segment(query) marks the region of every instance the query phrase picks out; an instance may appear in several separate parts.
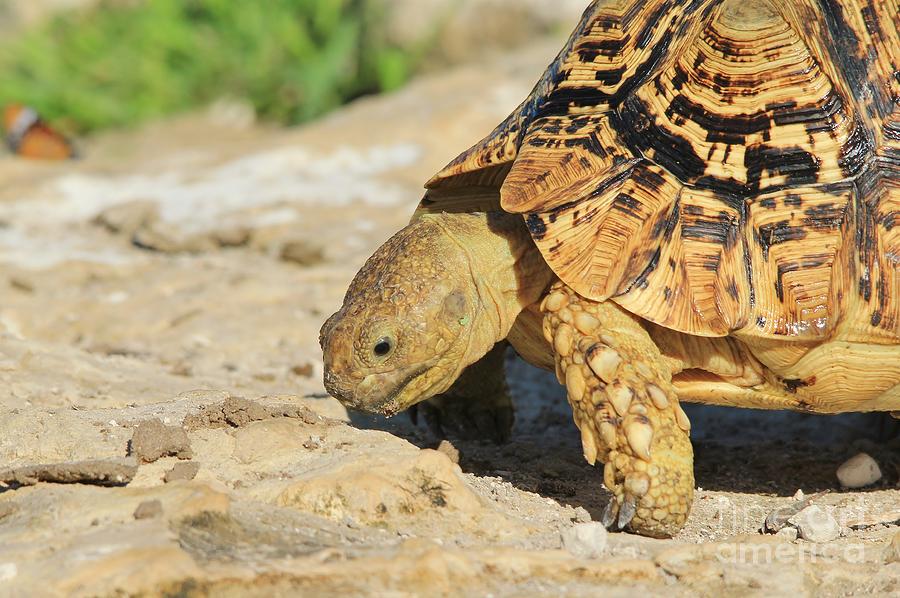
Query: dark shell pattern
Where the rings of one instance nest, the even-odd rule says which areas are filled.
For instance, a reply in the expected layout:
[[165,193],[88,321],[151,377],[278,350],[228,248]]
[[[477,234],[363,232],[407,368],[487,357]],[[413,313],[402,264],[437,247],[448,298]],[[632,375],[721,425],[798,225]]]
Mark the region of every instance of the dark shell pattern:
[[523,104],[487,138],[457,158],[431,180],[423,205],[442,208],[467,195],[523,216],[540,251],[558,276],[583,296],[598,300],[611,299],[644,319],[693,335],[818,341],[828,338],[878,344],[897,344],[900,339],[900,223],[900,0],[598,0],[591,4],[569,41]]

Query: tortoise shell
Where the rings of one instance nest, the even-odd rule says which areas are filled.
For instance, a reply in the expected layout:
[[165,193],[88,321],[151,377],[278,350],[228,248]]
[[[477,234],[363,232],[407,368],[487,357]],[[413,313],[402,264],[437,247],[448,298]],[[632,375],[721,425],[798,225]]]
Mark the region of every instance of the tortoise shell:
[[523,104],[485,139],[458,157],[429,181],[423,209],[452,211],[455,204],[521,213],[541,253],[558,276],[580,294],[595,300],[612,299],[641,318],[681,332],[708,337],[731,335],[766,340],[815,341],[838,336],[849,342],[896,344],[900,335],[900,180],[900,0],[597,0],[590,5],[570,39]]

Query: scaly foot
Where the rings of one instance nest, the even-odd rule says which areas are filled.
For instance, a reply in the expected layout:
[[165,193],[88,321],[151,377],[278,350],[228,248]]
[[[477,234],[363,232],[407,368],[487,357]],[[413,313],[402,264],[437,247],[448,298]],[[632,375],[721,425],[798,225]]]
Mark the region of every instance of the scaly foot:
[[689,423],[678,402],[671,383],[671,373],[652,340],[635,319],[611,302],[600,303],[583,299],[561,283],[556,283],[541,305],[545,314],[544,333],[555,349],[558,380],[566,385],[576,424],[580,430],[585,458],[592,464],[598,459],[604,463],[604,483],[614,495],[603,516],[603,522],[610,528],[629,529],[639,534],[657,537],[671,537],[683,526],[689,514],[694,488],[692,447],[688,435]]

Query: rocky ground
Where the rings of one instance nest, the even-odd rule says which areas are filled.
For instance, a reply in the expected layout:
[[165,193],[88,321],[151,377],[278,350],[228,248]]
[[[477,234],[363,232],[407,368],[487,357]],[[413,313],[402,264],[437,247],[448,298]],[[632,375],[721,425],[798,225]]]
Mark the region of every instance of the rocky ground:
[[[0,159],[0,540],[0,594],[13,596],[100,595],[383,595],[610,595],[801,595],[894,594],[900,591],[900,450],[887,419],[861,415],[828,418],[707,408],[692,408],[698,487],[689,525],[672,541],[598,532],[593,525],[607,500],[600,471],[585,464],[565,399],[553,377],[509,357],[518,414],[513,440],[505,446],[459,441],[441,445],[402,415],[389,422],[350,414],[323,393],[317,332],[321,322],[338,306],[348,281],[375,246],[406,222],[429,175],[495,125],[525,94],[559,45],[555,40],[515,54],[429,76],[392,96],[363,100],[311,126],[286,131],[255,125],[244,106],[222,103],[205,113],[90,140],[82,146],[84,159],[66,164],[25,163],[10,157]],[[842,490],[835,473],[842,462],[861,451],[873,456],[883,476],[862,491]],[[767,516],[781,508],[783,516],[770,519],[780,534],[759,534]],[[792,518],[800,490],[815,508]]]

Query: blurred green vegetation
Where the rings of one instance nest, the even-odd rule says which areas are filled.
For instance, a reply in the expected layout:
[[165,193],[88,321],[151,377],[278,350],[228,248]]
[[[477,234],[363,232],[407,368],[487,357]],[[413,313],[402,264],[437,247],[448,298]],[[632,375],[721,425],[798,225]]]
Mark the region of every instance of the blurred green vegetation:
[[0,106],[14,102],[32,105],[46,118],[80,133],[107,127],[131,125],[155,117],[180,112],[225,97],[248,99],[262,118],[288,124],[303,122],[357,96],[397,88],[408,78],[418,59],[416,49],[390,47],[380,30],[381,17],[376,4],[363,0],[152,0],[101,3],[93,9],[62,14],[38,26],[0,42]]

